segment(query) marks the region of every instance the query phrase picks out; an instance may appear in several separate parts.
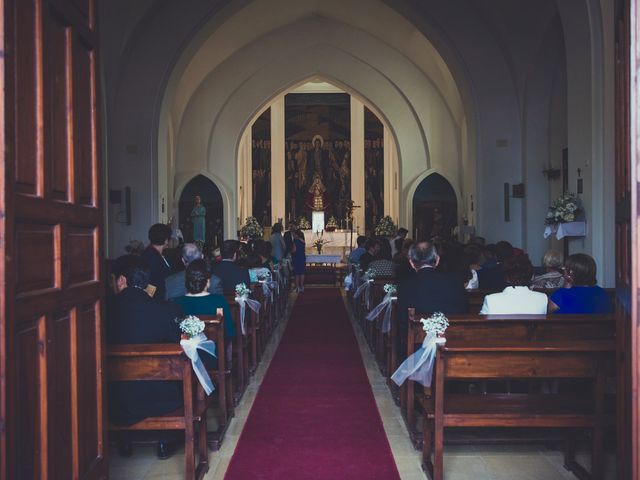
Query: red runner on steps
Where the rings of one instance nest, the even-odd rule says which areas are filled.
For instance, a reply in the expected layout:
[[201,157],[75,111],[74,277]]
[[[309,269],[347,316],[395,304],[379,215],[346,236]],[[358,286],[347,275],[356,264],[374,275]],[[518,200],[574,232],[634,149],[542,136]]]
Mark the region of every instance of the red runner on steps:
[[299,296],[280,344],[259,390],[225,477],[230,480],[265,479],[293,480],[300,479],[398,479],[399,476],[365,370],[354,333],[338,289],[309,289]]

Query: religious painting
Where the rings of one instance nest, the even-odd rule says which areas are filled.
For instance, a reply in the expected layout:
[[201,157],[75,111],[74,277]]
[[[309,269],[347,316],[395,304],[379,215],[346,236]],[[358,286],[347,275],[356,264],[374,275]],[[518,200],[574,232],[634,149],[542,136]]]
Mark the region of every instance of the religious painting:
[[365,171],[365,229],[367,233],[372,233],[379,220],[384,216],[384,128],[382,123],[379,119],[372,111],[365,107],[365,132],[364,149]]
[[287,94],[285,100],[286,210],[287,220],[294,221],[304,216],[310,223],[313,211],[324,211],[326,222],[333,215],[342,225],[346,216],[346,206],[351,199],[350,118],[350,96],[346,94]]
[[264,228],[271,226],[271,112],[270,108],[257,118],[252,127],[252,214]]

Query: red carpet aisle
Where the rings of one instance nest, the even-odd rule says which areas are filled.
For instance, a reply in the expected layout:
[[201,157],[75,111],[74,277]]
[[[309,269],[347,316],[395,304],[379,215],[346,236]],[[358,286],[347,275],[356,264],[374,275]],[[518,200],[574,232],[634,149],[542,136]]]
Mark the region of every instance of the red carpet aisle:
[[291,480],[298,479],[395,479],[399,477],[366,374],[355,337],[338,289],[308,289],[298,297],[289,323],[258,393],[225,478],[230,480],[265,479]]

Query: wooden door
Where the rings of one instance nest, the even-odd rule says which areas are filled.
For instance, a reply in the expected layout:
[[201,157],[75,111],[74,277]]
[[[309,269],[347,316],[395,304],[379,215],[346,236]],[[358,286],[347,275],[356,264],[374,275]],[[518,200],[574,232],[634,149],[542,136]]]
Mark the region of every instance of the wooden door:
[[5,90],[3,117],[6,150],[2,158],[3,184],[2,210],[4,243],[0,243],[4,260],[1,278],[4,295],[0,315],[2,330],[2,383],[1,420],[7,427],[1,430],[1,479],[23,480],[94,479],[107,477],[103,408],[103,360],[102,317],[103,304],[102,257],[102,225],[97,110],[97,20],[94,0],[2,0]]
[[618,478],[638,478],[640,471],[638,464],[638,419],[639,409],[637,392],[638,382],[638,313],[637,308],[638,266],[637,205],[638,173],[636,167],[640,134],[637,73],[631,76],[631,72],[637,72],[638,66],[634,58],[638,51],[638,36],[631,33],[640,26],[634,16],[636,0],[616,0],[616,34],[615,109],[616,154],[615,165],[616,191],[615,197],[616,219],[616,301],[618,356],[617,383],[617,458]]

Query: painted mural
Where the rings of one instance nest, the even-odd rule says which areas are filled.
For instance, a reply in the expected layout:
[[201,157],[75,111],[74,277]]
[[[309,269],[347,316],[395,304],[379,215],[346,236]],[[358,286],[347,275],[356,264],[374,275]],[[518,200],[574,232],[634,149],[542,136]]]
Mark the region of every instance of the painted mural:
[[271,226],[271,124],[271,109],[269,108],[255,121],[252,128],[252,214],[259,221],[263,227]]
[[365,149],[364,153],[365,165],[365,229],[367,233],[371,233],[384,213],[384,128],[382,123],[374,113],[365,107],[365,136],[364,145]]
[[346,217],[345,205],[351,200],[350,96],[346,94],[288,94],[285,98],[286,209],[287,220],[296,220],[303,216],[310,220],[312,211],[319,208],[323,209],[327,220],[333,215],[340,221]]

